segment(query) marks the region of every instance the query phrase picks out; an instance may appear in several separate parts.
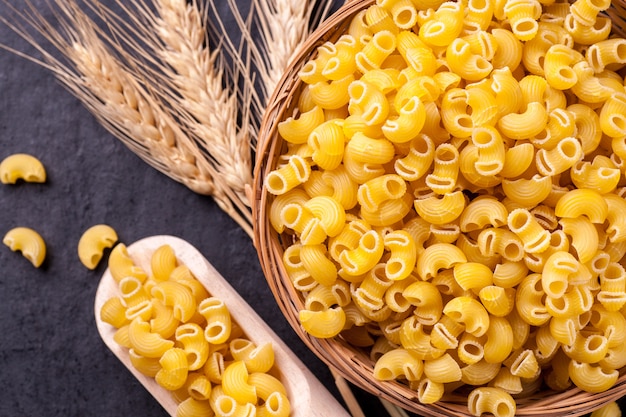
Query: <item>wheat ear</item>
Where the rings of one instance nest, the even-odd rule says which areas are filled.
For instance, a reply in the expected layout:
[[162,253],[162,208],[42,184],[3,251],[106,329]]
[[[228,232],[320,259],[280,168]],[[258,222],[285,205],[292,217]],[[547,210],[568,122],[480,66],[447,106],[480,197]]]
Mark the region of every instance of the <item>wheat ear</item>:
[[[250,220],[249,204],[245,195],[245,187],[252,184],[252,141],[247,122],[250,107],[246,101],[247,94],[239,90],[236,79],[238,72],[230,73],[224,59],[223,35],[216,40],[209,39],[208,9],[197,1],[173,0],[152,0],[150,5],[143,1],[117,2],[126,12],[126,23],[96,0],[87,0],[107,23],[119,42],[129,51],[128,57],[139,77],[155,91],[175,115],[180,127],[194,142],[205,158],[216,170],[223,181],[238,197],[237,206]],[[140,39],[140,44],[134,43],[134,39]]]
[[42,61],[27,57],[51,70],[69,91],[80,100],[102,125],[149,165],[186,186],[196,193],[212,196],[220,207],[240,225],[248,235],[253,235],[249,217],[241,214],[241,210],[232,203],[240,198],[224,181],[220,174],[207,160],[206,156],[183,130],[162,99],[128,67],[114,51],[119,52],[97,25],[74,1],[55,0],[56,7],[53,12],[58,22],[59,30],[49,22],[27,1],[27,11],[20,12],[13,8],[18,18],[46,38],[63,56],[63,62],[41,46],[24,26],[1,18],[4,22],[37,49],[44,56]]

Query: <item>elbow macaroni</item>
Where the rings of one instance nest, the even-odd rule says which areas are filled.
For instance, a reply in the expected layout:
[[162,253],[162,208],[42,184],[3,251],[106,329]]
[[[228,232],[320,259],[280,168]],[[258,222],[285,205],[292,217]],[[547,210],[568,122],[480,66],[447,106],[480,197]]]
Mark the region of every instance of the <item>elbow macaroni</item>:
[[[271,343],[255,345],[232,319],[226,305],[219,299],[208,294],[189,270],[182,263],[171,273],[172,260],[178,262],[170,246],[161,246],[150,255],[160,259],[164,253],[168,262],[153,262],[153,266],[169,272],[164,280],[157,280],[151,270],[152,277],[127,275],[118,280],[121,294],[105,301],[99,313],[102,321],[118,329],[113,340],[128,351],[130,362],[141,373],[154,379],[158,385],[172,394],[177,405],[177,416],[212,415],[221,411],[227,415],[254,415],[273,417],[290,415],[291,407],[286,388],[281,380],[282,376],[274,361],[274,351]],[[124,245],[120,243],[114,249],[120,248],[115,256],[109,258],[109,267],[116,266],[121,271],[131,271],[135,259],[129,255]],[[149,305],[148,316],[140,314],[129,318],[128,313],[133,307]],[[176,313],[178,305],[182,309],[189,308],[186,312]],[[192,307],[183,307],[187,302]]]
[[610,20],[600,14],[610,2],[583,0],[568,3],[531,0],[421,2],[397,0],[378,2],[353,18],[347,35],[319,47],[317,57],[305,64],[301,77],[304,93],[312,101],[291,113],[300,115],[279,123],[279,134],[289,143],[308,143],[306,153],[289,146],[280,161],[301,160],[297,170],[283,163],[271,171],[264,182],[270,194],[270,219],[275,231],[288,237],[283,259],[290,279],[305,301],[299,319],[305,331],[319,339],[341,335],[361,347],[370,347],[377,380],[399,380],[417,390],[418,401],[432,404],[464,384],[478,386],[467,400],[473,414],[515,415],[516,405],[511,395],[531,393],[543,381],[559,391],[573,385],[591,392],[606,390],[615,383],[615,370],[622,366],[623,325],[609,324],[609,314],[621,312],[626,304],[626,274],[619,264],[626,253],[624,162],[626,158],[626,97],[623,74],[617,72],[626,62],[626,41],[610,34]]

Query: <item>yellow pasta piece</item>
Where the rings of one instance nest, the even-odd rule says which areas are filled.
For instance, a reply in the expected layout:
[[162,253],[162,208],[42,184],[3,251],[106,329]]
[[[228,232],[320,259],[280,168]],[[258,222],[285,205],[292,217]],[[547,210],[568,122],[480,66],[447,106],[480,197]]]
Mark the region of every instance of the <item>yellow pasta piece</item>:
[[286,165],[280,169],[269,173],[266,180],[268,191],[276,195],[281,195],[301,184],[307,181],[311,171],[310,165],[301,157],[297,155],[292,155]]
[[346,322],[346,315],[342,307],[337,307],[321,311],[301,310],[299,313],[299,320],[305,331],[312,336],[319,338],[330,338],[339,334],[343,329]]
[[516,410],[516,403],[511,394],[501,389],[492,387],[480,387],[472,390],[468,396],[468,407],[471,414],[478,417],[483,415],[485,413],[490,413],[496,417],[514,417]]
[[205,338],[209,343],[218,344],[226,342],[230,338],[233,326],[229,311],[227,307],[223,301],[215,297],[210,297],[203,300],[197,305],[197,310],[207,321],[204,331]]
[[126,245],[122,243],[119,243],[114,246],[109,255],[108,264],[109,271],[116,282],[120,282],[124,278],[130,276],[137,278],[143,283],[147,278],[147,273],[140,267],[136,265],[128,253]]
[[397,348],[384,353],[376,362],[374,368],[373,374],[376,379],[385,381],[397,379],[401,377],[405,378],[410,381],[416,381],[420,379],[424,370],[424,363],[415,352],[407,349]]
[[256,387],[248,383],[249,373],[244,362],[240,360],[236,360],[225,368],[221,384],[224,394],[231,397],[241,404],[251,403],[255,404],[257,400]]
[[416,211],[421,217],[430,223],[439,225],[453,223],[461,214],[465,207],[466,201],[462,191],[454,191],[440,196],[433,193],[420,196],[414,200],[413,204]]
[[608,205],[606,201],[597,191],[589,189],[574,189],[569,191],[558,200],[555,209],[555,213],[558,217],[565,218],[574,218],[585,215],[593,223],[603,223],[608,215]]
[[605,369],[595,364],[584,363],[572,360],[569,365],[569,372],[572,382],[579,388],[587,392],[596,393],[605,391],[614,385],[618,378],[619,372],[616,370]]
[[44,166],[39,159],[29,154],[21,153],[17,153],[5,157],[0,163],[0,182],[7,184],[14,184],[20,180],[32,183],[45,183],[46,179],[46,171]]
[[32,229],[27,227],[15,227],[8,231],[3,238],[3,243],[13,251],[19,251],[24,257],[30,261],[33,266],[37,268],[41,266],[45,259],[46,255],[46,246],[45,242],[39,233]]
[[131,322],[128,330],[129,342],[136,353],[147,358],[160,358],[163,354],[174,346],[174,342],[170,340],[162,338],[159,334],[150,332],[150,324],[138,318],[133,319]]
[[443,243],[437,243],[426,248],[418,257],[416,266],[416,270],[419,276],[424,280],[428,280],[437,276],[441,269],[448,269],[459,263],[467,262],[467,259],[464,253],[457,247],[451,244]]
[[78,255],[81,263],[89,269],[95,269],[102,258],[104,249],[107,248],[111,248],[118,240],[117,234],[113,228],[104,224],[101,224],[92,226],[82,233],[78,243]]
[[489,316],[483,305],[478,301],[470,297],[464,296],[452,298],[444,307],[443,313],[455,321],[464,324],[467,332],[477,337],[484,335],[488,329],[490,321]]

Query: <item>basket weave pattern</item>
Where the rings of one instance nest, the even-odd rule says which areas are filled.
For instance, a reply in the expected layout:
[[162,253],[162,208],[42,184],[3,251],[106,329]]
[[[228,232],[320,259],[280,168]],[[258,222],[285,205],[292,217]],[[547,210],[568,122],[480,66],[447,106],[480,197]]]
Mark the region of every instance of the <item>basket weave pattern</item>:
[[[278,133],[277,124],[293,114],[300,92],[304,85],[298,76],[299,70],[311,57],[319,46],[328,41],[335,41],[346,32],[352,18],[360,11],[374,4],[376,0],[353,0],[345,5],[314,32],[284,75],[268,105],[258,137],[257,160],[254,175],[253,205],[254,241],[264,274],[280,308],[293,329],[308,347],[323,361],[352,383],[409,411],[419,414],[437,417],[470,416],[467,406],[467,396],[460,394],[446,394],[442,400],[432,405],[420,404],[416,392],[400,382],[376,380],[373,376],[374,362],[370,359],[368,351],[351,345],[339,337],[331,339],[318,339],[307,334],[300,325],[298,313],[304,306],[304,296],[294,288],[283,265],[282,255],[284,251],[294,240],[293,235],[286,234],[280,235],[272,228],[268,218],[268,213],[271,196],[264,188],[264,178],[276,167],[276,161],[286,148]],[[626,375],[623,369],[616,384],[605,392],[593,394],[574,388],[561,392],[540,390],[525,398],[516,398],[517,408],[516,416],[558,416],[569,415],[576,416],[586,414],[611,401],[615,401],[626,394]],[[613,21],[613,32],[621,36],[626,32],[626,5],[614,1],[607,13]]]

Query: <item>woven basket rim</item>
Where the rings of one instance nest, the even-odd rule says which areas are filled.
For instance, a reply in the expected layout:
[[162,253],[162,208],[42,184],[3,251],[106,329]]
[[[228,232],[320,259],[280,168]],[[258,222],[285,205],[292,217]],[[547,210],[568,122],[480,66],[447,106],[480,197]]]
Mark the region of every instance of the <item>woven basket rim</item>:
[[[253,217],[254,243],[264,275],[280,309],[290,325],[307,347],[328,366],[350,382],[374,395],[385,399],[411,412],[436,417],[471,416],[467,407],[467,397],[462,395],[449,395],[437,403],[428,405],[420,403],[417,399],[417,393],[398,381],[379,381],[373,379],[373,364],[366,353],[348,344],[340,338],[326,339],[317,339],[305,332],[299,322],[298,311],[304,307],[303,297],[292,287],[282,262],[282,254],[290,236],[279,236],[269,223],[266,209],[271,198],[264,187],[264,179],[271,169],[283,145],[282,140],[278,137],[277,122],[289,116],[302,84],[297,75],[299,69],[315,52],[316,48],[340,33],[351,17],[377,0],[351,0],[345,4],[314,31],[296,54],[268,102],[258,134],[256,161],[254,169],[251,207]],[[626,368],[622,368],[617,384],[605,392],[592,394],[574,387],[562,392],[540,391],[525,398],[516,398],[518,416],[580,416],[595,410],[626,395]],[[619,20],[617,31],[624,37],[626,13],[623,0],[619,0],[607,13],[614,21]]]

